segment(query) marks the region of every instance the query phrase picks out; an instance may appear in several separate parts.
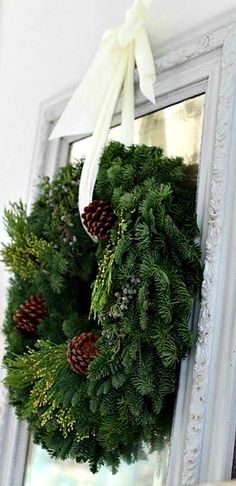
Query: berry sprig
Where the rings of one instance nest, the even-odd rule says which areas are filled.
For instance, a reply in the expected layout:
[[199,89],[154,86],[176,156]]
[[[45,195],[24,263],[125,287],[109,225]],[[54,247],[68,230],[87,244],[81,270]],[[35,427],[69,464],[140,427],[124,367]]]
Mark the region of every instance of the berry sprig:
[[[133,275],[131,275],[128,281],[122,290],[116,292],[115,295],[116,300],[115,304],[112,305],[107,314],[110,317],[117,318],[122,317],[125,311],[129,308],[132,301],[137,293],[137,287],[140,283],[141,282],[140,278],[136,277]],[[106,318],[105,315],[104,318]]]
[[132,301],[134,297],[137,293],[137,289],[135,288],[140,282],[140,278],[136,277],[132,275],[127,283],[124,288],[120,292],[116,292],[115,294],[116,300],[117,298],[116,305],[118,305],[122,311],[128,309],[128,304],[129,306],[130,301]]

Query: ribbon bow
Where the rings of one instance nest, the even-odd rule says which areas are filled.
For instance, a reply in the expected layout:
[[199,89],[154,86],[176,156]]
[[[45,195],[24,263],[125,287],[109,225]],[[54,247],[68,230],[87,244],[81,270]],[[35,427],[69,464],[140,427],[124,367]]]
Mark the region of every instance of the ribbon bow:
[[66,107],[52,133],[50,139],[64,136],[93,133],[90,149],[85,161],[81,175],[79,194],[79,210],[81,215],[86,206],[92,201],[93,193],[99,167],[99,158],[107,139],[118,98],[123,88],[122,112],[122,142],[128,145],[133,143],[134,117],[134,65],[136,64],[139,75],[140,89],[146,98],[155,103],[154,91],[155,69],[153,57],[145,26],[148,16],[149,0],[135,0],[134,5],[127,11],[124,23],[120,26],[105,32],[93,62],[91,66]]

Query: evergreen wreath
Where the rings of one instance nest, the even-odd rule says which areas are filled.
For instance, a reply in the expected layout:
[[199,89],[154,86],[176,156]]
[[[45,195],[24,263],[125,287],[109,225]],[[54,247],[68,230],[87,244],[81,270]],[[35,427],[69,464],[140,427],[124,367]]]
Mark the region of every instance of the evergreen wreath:
[[132,462],[143,456],[143,444],[152,450],[157,447],[171,422],[180,362],[190,350],[193,340],[189,322],[194,296],[199,292],[202,276],[195,209],[196,177],[180,158],[165,158],[161,148],[143,146],[128,147],[112,141],[103,152],[92,206],[85,208],[83,219],[85,225],[99,240],[98,245],[92,241],[82,226],[77,208],[77,195],[82,162],[62,168],[51,183],[47,177],[42,178],[39,194],[28,217],[23,203],[13,204],[5,213],[6,225],[11,242],[2,249],[3,261],[13,272],[9,293],[9,299],[4,328],[7,340],[5,363],[7,370],[6,384],[8,388],[11,402],[15,406],[19,417],[27,420],[35,442],[41,444],[53,457],[62,459],[71,458],[79,462],[89,461],[92,472],[96,472],[102,464],[106,464],[116,471],[121,459]]

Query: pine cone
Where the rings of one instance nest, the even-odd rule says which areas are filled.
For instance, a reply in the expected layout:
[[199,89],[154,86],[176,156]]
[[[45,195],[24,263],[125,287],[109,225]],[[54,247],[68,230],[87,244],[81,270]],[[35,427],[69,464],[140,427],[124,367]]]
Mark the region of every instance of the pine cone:
[[84,225],[86,226],[91,235],[96,236],[102,240],[108,240],[110,231],[112,229],[116,221],[116,217],[113,211],[109,202],[101,200],[93,200],[89,205],[85,207],[84,212],[82,215]]
[[45,303],[44,299],[39,295],[33,295],[22,304],[16,312],[13,318],[15,322],[15,326],[18,331],[22,332],[26,332],[32,334],[37,335],[37,326],[43,321],[47,314]]
[[74,372],[82,375],[86,374],[88,370],[88,366],[92,358],[94,358],[98,353],[98,348],[96,347],[96,343],[98,336],[92,332],[87,333],[83,333],[79,336],[74,337],[68,345],[67,354],[67,359],[71,368]]

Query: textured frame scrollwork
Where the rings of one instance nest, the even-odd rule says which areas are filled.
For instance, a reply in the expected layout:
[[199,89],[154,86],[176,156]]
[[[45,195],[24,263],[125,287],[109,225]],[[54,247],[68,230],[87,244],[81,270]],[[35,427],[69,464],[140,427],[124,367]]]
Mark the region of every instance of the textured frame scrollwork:
[[217,35],[207,36],[202,45],[208,47],[222,43],[221,76],[217,116],[214,159],[212,169],[211,190],[209,208],[208,233],[206,243],[205,265],[200,316],[198,326],[198,338],[196,349],[189,414],[184,452],[182,484],[191,484],[199,479],[199,471],[201,459],[201,446],[203,438],[204,420],[206,420],[206,398],[210,375],[209,370],[211,357],[213,329],[216,322],[217,288],[217,281],[219,277],[219,268],[223,230],[223,220],[225,216],[225,207],[224,203],[226,190],[232,139],[232,119],[234,104],[236,74],[236,29],[234,25]]
[[[215,337],[224,323],[218,317],[217,312],[222,315],[224,306],[223,297],[224,293],[221,285],[221,299],[220,294],[219,275],[224,280],[223,247],[226,243],[223,238],[224,218],[227,218],[226,201],[228,179],[233,171],[232,166],[235,162],[232,158],[232,132],[235,127],[233,123],[233,115],[235,107],[236,83],[236,26],[233,25],[214,34],[205,36],[194,46],[190,46],[181,54],[188,60],[196,56],[201,56],[212,50],[218,50],[220,63],[220,77],[217,110],[214,147],[211,175],[211,185],[209,197],[208,229],[205,247],[204,281],[202,287],[202,294],[200,314],[198,324],[198,338],[194,355],[194,362],[191,385],[186,384],[186,388],[191,386],[190,400],[186,412],[186,430],[182,436],[182,442],[179,452],[180,459],[173,459],[173,454],[179,454],[175,447],[171,452],[172,466],[169,471],[168,485],[173,486],[194,484],[201,480],[230,478],[230,468],[217,466],[217,456],[224,456],[216,442],[231,442],[228,448],[232,450],[232,442],[235,430],[235,422],[231,416],[222,413],[225,423],[224,438],[220,433],[214,442],[213,429],[208,426],[207,434],[205,428],[210,415],[214,412],[209,406],[212,402],[213,391],[208,389],[217,388],[217,368],[214,369],[213,346],[215,355],[221,352],[219,345],[217,346]],[[211,466],[206,467],[205,463],[204,452],[208,453],[206,443],[213,445],[215,457],[208,458]],[[159,63],[165,68],[174,62],[175,54],[172,54],[168,62],[160,60]],[[184,363],[181,378],[187,382],[186,363]],[[232,351],[228,356],[224,353],[223,359],[230,362]],[[175,434],[180,434],[180,424],[176,423]],[[235,393],[233,381],[227,385],[232,389],[231,394]],[[224,334],[231,333],[230,324]],[[224,399],[222,395],[219,407]],[[182,463],[176,467],[177,461]],[[180,417],[176,416],[177,423]]]

